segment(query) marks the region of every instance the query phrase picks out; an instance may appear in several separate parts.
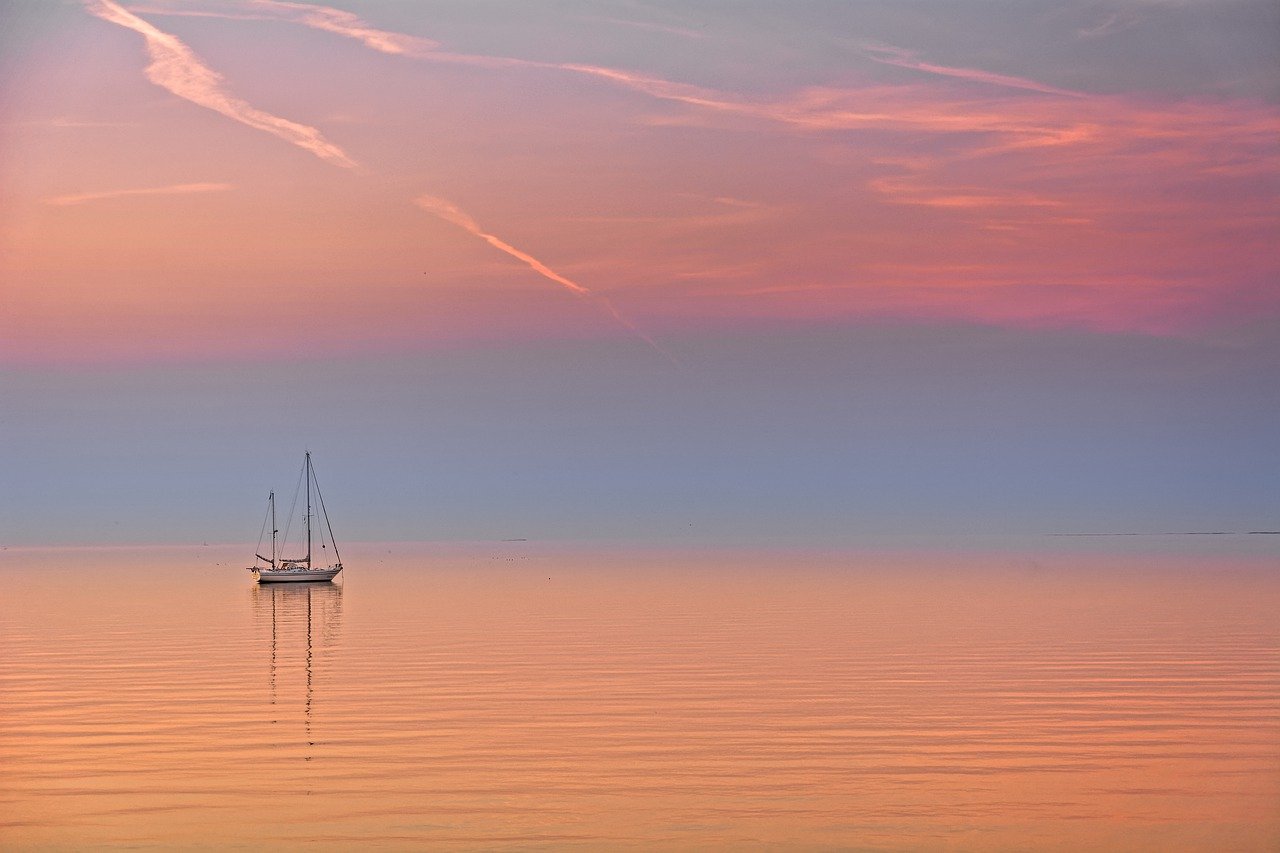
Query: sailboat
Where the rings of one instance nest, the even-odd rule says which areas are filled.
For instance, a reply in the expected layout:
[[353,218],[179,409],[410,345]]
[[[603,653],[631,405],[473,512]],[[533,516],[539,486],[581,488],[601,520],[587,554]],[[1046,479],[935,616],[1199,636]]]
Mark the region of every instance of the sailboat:
[[[341,572],[343,568],[311,460],[309,450],[305,455],[301,480],[306,479],[306,509],[305,513],[306,543],[305,556],[297,558],[278,557],[275,500],[275,491],[269,493],[267,514],[255,553],[255,563],[247,569],[256,574],[258,583],[302,582],[328,582]],[[313,485],[324,523],[320,530],[320,542],[322,551],[326,551],[331,543],[334,552],[332,565],[313,565],[312,492]],[[271,527],[271,557],[262,556],[261,549],[267,522]],[[328,560],[322,557],[318,562],[323,563]],[[324,534],[328,531],[327,545]],[[260,560],[267,565],[259,565]]]

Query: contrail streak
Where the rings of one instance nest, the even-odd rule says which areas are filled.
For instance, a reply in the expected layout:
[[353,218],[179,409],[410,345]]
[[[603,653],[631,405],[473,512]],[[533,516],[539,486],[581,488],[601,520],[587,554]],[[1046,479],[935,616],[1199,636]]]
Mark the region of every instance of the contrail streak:
[[[966,104],[959,111],[904,107],[897,94],[883,88],[860,91],[810,89],[791,101],[764,103],[738,99],[728,94],[684,83],[596,65],[461,54],[436,50],[437,42],[405,34],[375,29],[352,13],[328,7],[278,0],[248,0],[251,8],[280,19],[355,39],[378,52],[405,56],[422,61],[496,69],[523,68],[557,71],[590,77],[661,100],[679,103],[707,111],[774,122],[804,130],[836,130],[866,127],[918,127],[926,131],[947,132],[990,131],[1058,144],[1060,135],[1036,122],[1026,123],[987,111],[978,114]],[[1083,93],[1056,88],[1031,80],[972,69],[947,67],[918,61],[910,51],[888,45],[863,43],[857,46],[872,61],[946,77],[1066,97],[1083,98]]]
[[231,185],[223,183],[191,183],[148,188],[114,190],[58,196],[44,200],[46,204],[57,206],[71,206],[93,201],[111,199],[120,197],[150,195],[168,195],[225,191],[231,189]]
[[[179,39],[153,26],[110,0],[81,0],[91,14],[142,34],[152,61],[146,70],[149,80],[176,95],[248,125],[280,137],[339,167],[356,169],[357,165],[341,149],[329,142],[315,129],[260,111],[225,91],[221,76],[209,68]],[[356,15],[339,10],[280,0],[252,0],[255,8],[279,13],[306,25],[356,39],[380,53],[432,56],[433,41],[370,28]],[[480,228],[473,218],[450,202],[428,194],[415,199],[417,205],[442,219],[456,225],[579,296],[597,301],[616,321],[674,364],[679,362],[621,314],[608,299],[554,271],[538,259]],[[488,62],[482,57],[443,56],[444,61]],[[497,64],[538,65],[518,60],[496,60]],[[60,203],[76,203],[96,196],[89,196]],[[597,74],[585,68],[568,70]]]
[[484,231],[472,217],[447,200],[429,195],[421,195],[414,201],[419,207],[483,240],[500,251],[520,261],[542,276],[566,288],[578,296],[594,300],[619,323],[657,352],[677,365],[677,359],[622,315],[607,297],[600,295],[556,272],[536,258],[493,235]]
[[182,98],[254,128],[268,132],[293,144],[336,166],[353,169],[358,166],[339,147],[331,143],[315,128],[288,120],[257,109],[226,91],[221,76],[206,66],[194,52],[176,37],[160,30],[110,0],[83,0],[86,10],[99,18],[135,31],[144,37],[151,61],[146,70],[148,80]]
[[371,28],[354,13],[328,7],[283,0],[252,0],[252,5],[256,8],[293,17],[296,21],[308,26],[359,40],[372,49],[393,55],[413,53],[431,49],[437,46],[437,42],[404,34]]
[[532,256],[514,247],[497,237],[482,230],[472,218],[449,201],[429,195],[424,195],[414,200],[416,204],[431,213],[462,228],[472,234],[484,240],[497,249],[519,260],[543,276],[562,285],[577,294],[586,296],[593,295],[590,290],[557,273]]
[[[437,50],[439,42],[396,32],[375,29],[355,14],[330,7],[280,0],[248,0],[251,7],[265,14],[271,14],[284,20],[357,40],[375,51],[439,63],[467,65],[491,68],[531,68],[563,71],[597,78],[661,99],[678,101],[698,106],[725,107],[711,93],[694,86],[592,65],[461,54]],[[180,14],[157,9],[156,14]],[[217,16],[225,13],[202,13]]]
[[867,58],[879,63],[938,75],[1005,87],[1075,98],[1086,97],[1083,93],[1046,85],[1033,80],[974,69],[938,65],[917,60],[912,52],[887,45],[864,45]]

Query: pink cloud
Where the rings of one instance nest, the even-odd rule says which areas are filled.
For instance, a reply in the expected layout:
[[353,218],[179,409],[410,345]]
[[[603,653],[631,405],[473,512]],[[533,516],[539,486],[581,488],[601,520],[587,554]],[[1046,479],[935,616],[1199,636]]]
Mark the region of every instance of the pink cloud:
[[949,77],[988,85],[1025,90],[1067,97],[1085,97],[1083,93],[1046,85],[1033,80],[975,69],[944,66],[917,60],[913,52],[887,45],[867,45],[865,49],[869,58],[876,62],[945,77]]
[[83,204],[88,202],[126,197],[163,195],[180,195],[226,191],[231,189],[231,185],[223,183],[191,183],[156,187],[112,190],[59,196],[46,199],[44,203],[55,206],[67,206]]
[[337,146],[325,139],[317,129],[279,117],[255,108],[228,92],[221,77],[202,62],[190,48],[171,34],[162,31],[110,0],[83,0],[87,11],[104,20],[132,30],[143,36],[151,61],[146,70],[148,80],[179,97],[252,127],[279,137],[334,165],[354,169],[357,165]]

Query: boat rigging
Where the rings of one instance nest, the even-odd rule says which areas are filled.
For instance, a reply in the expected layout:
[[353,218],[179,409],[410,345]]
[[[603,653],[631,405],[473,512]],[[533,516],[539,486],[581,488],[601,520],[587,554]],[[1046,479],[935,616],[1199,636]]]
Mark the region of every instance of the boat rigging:
[[[304,463],[299,485],[305,480],[305,505],[306,551],[304,556],[296,558],[280,557],[274,490],[269,493],[267,515],[254,553],[256,563],[247,569],[256,574],[259,583],[330,581],[342,571],[343,566],[323,499],[308,450],[304,456]],[[334,563],[318,566],[313,564],[313,514],[312,495],[313,485],[324,525],[318,530],[322,552],[327,550],[329,544],[333,545]],[[271,554],[269,558],[261,554],[267,523],[271,526]],[[285,534],[286,544],[292,519],[292,506]],[[297,490],[293,501],[296,506]],[[267,563],[260,567],[259,561]]]

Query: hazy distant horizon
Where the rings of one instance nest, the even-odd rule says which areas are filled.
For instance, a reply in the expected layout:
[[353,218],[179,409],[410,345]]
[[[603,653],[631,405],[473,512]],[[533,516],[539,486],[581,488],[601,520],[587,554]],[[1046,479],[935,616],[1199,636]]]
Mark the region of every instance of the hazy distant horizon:
[[1224,345],[1178,339],[935,326],[879,326],[702,339],[680,348],[679,368],[618,341],[459,350],[432,355],[298,362],[10,369],[0,381],[6,405],[3,481],[17,485],[0,495],[2,542],[240,541],[257,533],[268,490],[291,491],[304,449],[310,447],[339,540],[710,536],[721,539],[892,533],[1010,533],[1240,531],[1276,529],[1280,513],[1280,452],[1270,437],[1280,416],[1269,344]]

